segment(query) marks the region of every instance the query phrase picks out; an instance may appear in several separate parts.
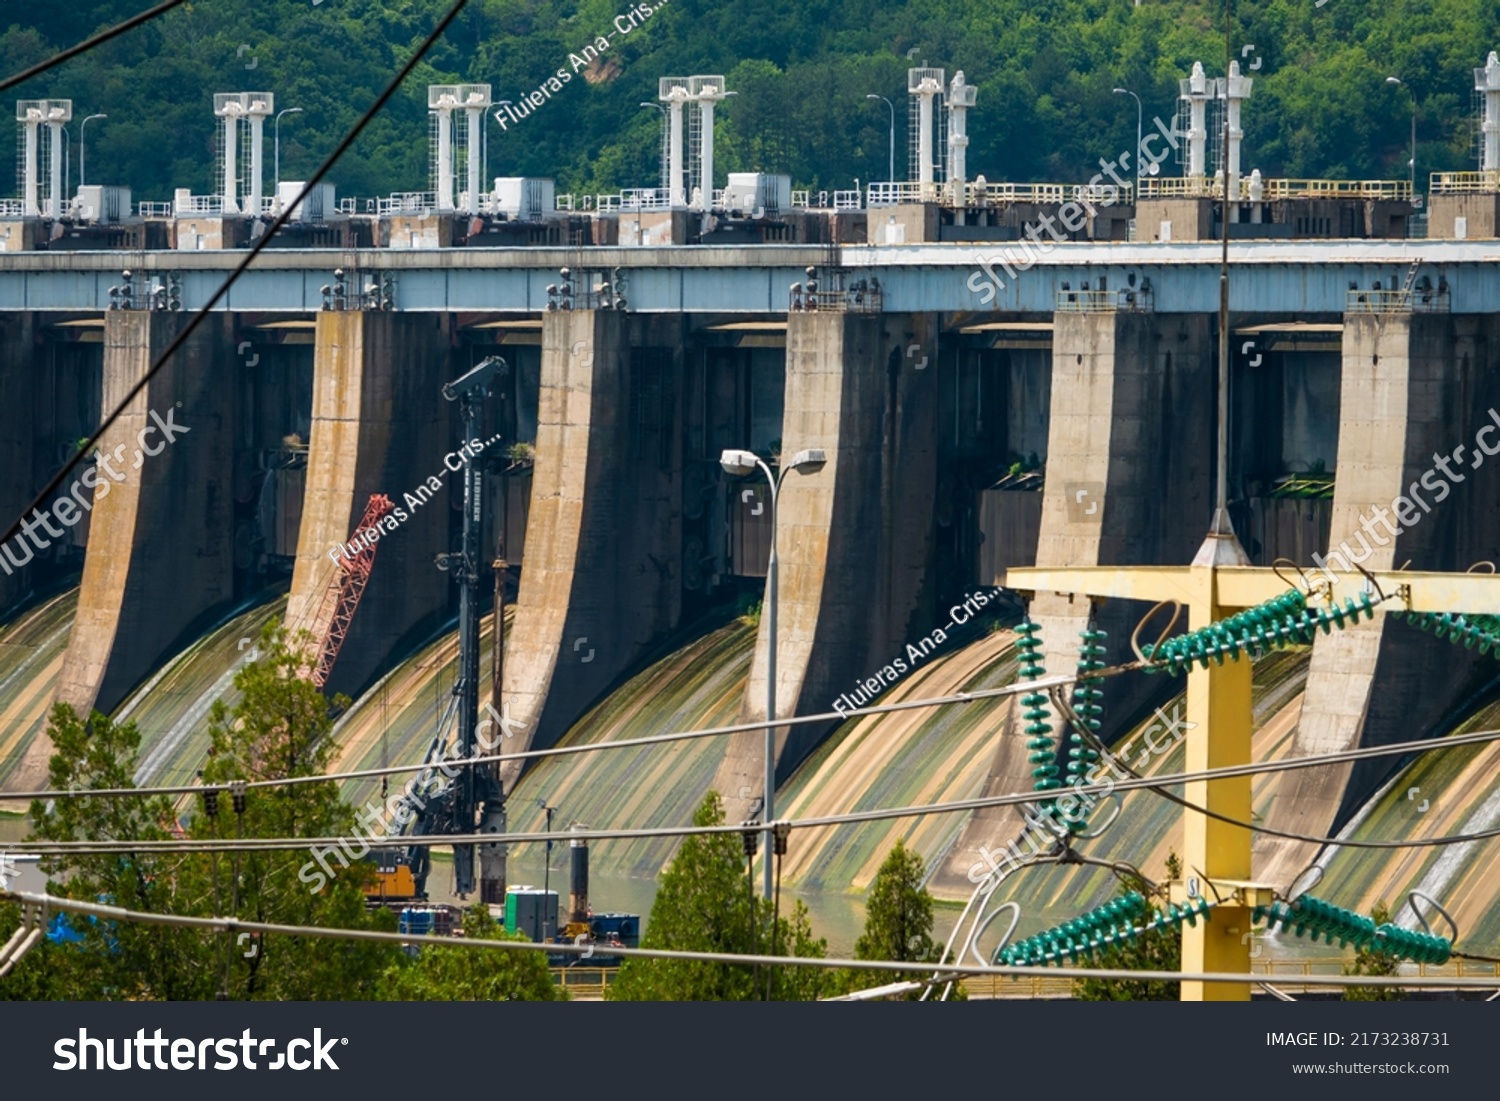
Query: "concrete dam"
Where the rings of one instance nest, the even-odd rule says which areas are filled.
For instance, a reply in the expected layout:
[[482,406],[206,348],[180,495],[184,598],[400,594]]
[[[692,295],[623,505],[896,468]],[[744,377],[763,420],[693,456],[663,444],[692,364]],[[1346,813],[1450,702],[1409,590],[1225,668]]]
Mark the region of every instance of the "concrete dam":
[[[338,726],[341,769],[419,761],[454,673],[454,587],[433,564],[456,532],[458,424],[439,387],[489,354],[506,359],[479,441],[504,451],[487,486],[485,550],[506,562],[502,699],[526,749],[763,719],[766,620],[741,615],[763,588],[770,526],[763,485],[723,474],[717,458],[729,447],[776,458],[822,448],[826,465],[787,476],[779,503],[781,579],[777,680],[780,717],[1005,685],[1016,677],[1017,596],[995,594],[996,579],[1015,566],[1186,564],[1213,511],[1217,247],[1207,243],[1079,243],[1060,247],[985,305],[969,283],[989,258],[972,246],[550,249],[270,254],[144,390],[98,452],[130,451],[168,408],[180,429],[30,561],[7,560],[0,655],[1,763],[6,791],[45,786],[45,712],[53,699],[138,720],[143,732],[140,782],[190,781],[207,747],[204,717],[268,617],[314,627],[334,562],[373,493],[420,503],[386,536],[327,688],[356,698]],[[1432,241],[1235,242],[1231,249],[1230,505],[1251,561],[1303,566],[1341,546],[1371,567],[1462,572],[1497,556],[1496,463],[1481,460],[1500,420],[1495,243]],[[6,507],[16,512],[182,327],[183,310],[106,307],[120,258],[105,252],[11,256],[0,273]],[[1435,737],[1494,721],[1495,659],[1449,645],[1391,616],[1261,660],[1255,670],[1257,759]],[[1008,699],[792,728],[779,739],[778,807],[787,818],[1030,789],[1016,709]],[[762,791],[760,732],[665,747],[551,759],[504,778],[516,806],[543,788],[574,819],[599,827],[681,823],[709,787],[725,796],[731,822],[749,817]],[[1420,825],[1491,826],[1496,777],[1487,748],[1412,763],[1383,759],[1258,779],[1257,818],[1312,835],[1413,830],[1412,786],[1432,803]],[[917,846],[939,896],[966,897],[977,865],[1025,829],[1013,807],[799,833],[787,881],[810,889],[861,890],[897,835]],[[1472,921],[1490,921],[1494,887],[1477,881],[1483,844],[1424,859],[1331,854],[1327,871],[1370,900],[1437,882]],[[1035,596],[1049,672],[1069,671],[1090,614],[1109,632],[1109,661],[1122,660],[1145,604]],[[1103,846],[1145,867],[1180,845],[1176,809],[1141,791],[1128,796]],[[1105,740],[1127,745],[1181,694],[1180,678],[1115,680],[1105,700]],[[134,280],[176,272],[186,310],[227,264],[218,253],[136,257]],[[1361,521],[1434,469],[1438,456],[1452,462],[1418,522],[1392,537]],[[1315,846],[1260,837],[1255,875],[1284,886],[1319,855]],[[671,855],[670,844],[599,845],[596,864],[647,876]],[[341,276],[397,284],[393,302],[323,304],[317,286]],[[1028,880],[1037,900],[1062,890],[1073,909],[1109,892],[1106,879]],[[1180,746],[1150,768],[1180,770]]]

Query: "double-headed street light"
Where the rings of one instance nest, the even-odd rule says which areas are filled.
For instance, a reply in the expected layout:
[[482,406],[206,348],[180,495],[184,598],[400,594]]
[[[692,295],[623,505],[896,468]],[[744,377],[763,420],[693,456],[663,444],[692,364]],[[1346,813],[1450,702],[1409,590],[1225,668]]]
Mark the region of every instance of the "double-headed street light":
[[888,150],[888,177],[887,182],[894,182],[894,163],[895,113],[893,104],[886,97],[875,94],[867,94],[865,98],[869,100],[882,100],[887,106],[890,113],[890,120]]
[[107,114],[97,113],[85,117],[80,126],[80,188],[86,186],[86,145],[86,129],[87,123],[96,119],[100,120],[107,119]]
[[274,132],[274,185],[279,207],[279,188],[280,180],[279,157],[279,127],[282,116],[291,113],[302,113],[303,109],[299,107],[290,107],[279,111],[275,117]]
[[1411,99],[1412,110],[1411,119],[1411,126],[1409,172],[1411,191],[1411,199],[1414,205],[1417,198],[1415,183],[1415,174],[1417,106],[1414,92],[1412,88],[1399,78],[1395,76],[1388,76],[1384,82],[1388,85],[1396,85],[1405,88]]
[[1119,87],[1113,89],[1113,94],[1125,94],[1130,96],[1136,101],[1138,118],[1137,127],[1137,142],[1135,154],[1136,202],[1140,198],[1139,194],[1141,178],[1141,149],[1143,138],[1143,112],[1142,103],[1139,96],[1131,90]]
[[777,504],[781,482],[794,469],[810,474],[821,469],[828,460],[823,449],[804,449],[798,452],[781,469],[779,475],[764,461],[750,451],[727,449],[722,452],[720,463],[725,472],[734,475],[750,475],[758,469],[766,476],[770,489],[770,512],[771,534],[764,609],[767,618],[765,764],[764,791],[762,806],[762,822],[766,825],[765,836],[764,892],[767,899],[772,898],[773,888],[772,854],[774,846],[773,831],[769,828],[774,819],[775,752],[777,620],[778,569],[777,546]]

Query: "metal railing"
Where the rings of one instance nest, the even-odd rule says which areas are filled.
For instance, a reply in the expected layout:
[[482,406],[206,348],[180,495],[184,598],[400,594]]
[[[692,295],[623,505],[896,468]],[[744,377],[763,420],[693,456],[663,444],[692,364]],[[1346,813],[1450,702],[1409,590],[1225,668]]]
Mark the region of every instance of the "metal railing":
[[573,997],[586,999],[603,998],[605,992],[618,975],[618,968],[555,967],[549,969],[554,986],[560,987]]
[[925,202],[936,202],[941,198],[942,188],[940,184],[906,181],[874,183],[868,185],[866,203],[867,207],[889,206],[901,204]]
[[877,278],[860,279],[846,287],[823,288],[815,281],[808,284],[794,283],[789,291],[789,312],[835,312],[880,313],[883,308],[883,290]]
[[8,217],[12,218],[25,216],[25,204],[23,199],[0,199],[0,217]]
[[[650,211],[667,210],[671,208],[670,190],[663,188],[624,189],[618,196],[618,209],[624,211]],[[722,195],[722,191],[716,194]]]
[[1409,289],[1373,290],[1351,290],[1347,292],[1346,313],[1445,313],[1451,310],[1451,296],[1449,292],[1420,288]]
[[173,203],[166,202],[140,201],[137,205],[137,213],[142,218],[170,218],[173,213]]
[[[1266,201],[1299,198],[1334,199],[1340,198],[1394,201],[1409,201],[1412,196],[1411,182],[1403,180],[1368,180],[1266,179],[1259,181],[1259,194],[1255,196],[1250,177],[1241,176],[1235,198],[1239,201]],[[1142,198],[1170,198],[1175,197],[1222,198],[1224,185],[1219,177],[1205,177],[1144,178],[1140,185]]]
[[791,193],[791,205],[794,209],[799,208],[807,208],[809,205],[809,190],[793,190]]
[[432,214],[437,208],[437,196],[435,192],[406,192],[404,193],[393,193],[387,197],[378,199],[376,212],[381,215],[406,214]]
[[178,199],[174,203],[174,212],[178,215],[213,214],[223,214],[223,197],[219,195],[189,195]]
[[1056,311],[1061,312],[1079,312],[1083,313],[1125,311],[1150,311],[1154,309],[1154,292],[1148,289],[1126,288],[1124,289],[1090,290],[1061,289],[1057,291]]
[[1430,174],[1430,194],[1490,193],[1500,192],[1500,170],[1473,172],[1442,172]]
[[833,195],[833,210],[840,211],[861,209],[861,196],[858,190],[851,189],[847,190],[836,190]]

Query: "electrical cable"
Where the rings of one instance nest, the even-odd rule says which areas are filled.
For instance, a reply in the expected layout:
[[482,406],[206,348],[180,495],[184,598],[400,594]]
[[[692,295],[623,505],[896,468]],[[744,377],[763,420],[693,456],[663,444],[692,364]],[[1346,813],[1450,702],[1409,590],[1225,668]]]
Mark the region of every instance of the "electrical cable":
[[27,515],[37,510],[62,484],[66,477],[193,334],[235,283],[270,244],[276,234],[291,218],[302,202],[322,180],[388,101],[469,1],[455,0],[453,5],[375,101],[359,119],[333,152],[309,178],[302,191],[273,221],[261,237],[208,300],[192,316],[148,370],[134,383],[117,406],[61,467],[0,537],[0,543],[7,542],[20,531]]
[[[452,768],[639,747],[765,730],[765,722],[749,722],[722,726],[581,745],[555,747],[447,760]],[[963,704],[1021,694],[1035,689],[1070,684],[1076,679],[1071,673],[1002,687],[851,709],[776,719],[777,728],[820,723],[929,707]],[[123,797],[143,795],[184,795],[202,791],[203,784],[169,786],[79,790],[46,790],[0,794],[0,801],[25,801],[80,797]],[[424,759],[423,763],[246,782],[246,788],[265,788],[372,778],[429,770],[432,762]],[[1138,668],[1134,663],[1092,675],[1116,675]]]
[[138,26],[183,4],[187,0],[166,0],[157,6],[128,19],[15,75],[0,81],[1,93],[92,49]]
[[[1328,754],[1216,768],[1152,778],[1134,777],[1117,782],[1075,785],[1069,790],[1086,794],[1158,789],[1162,786],[1333,765],[1352,760],[1419,753],[1500,740],[1500,730],[1488,730],[1434,740],[1371,747]],[[302,838],[256,838],[210,846],[196,840],[30,841],[7,843],[6,850],[20,854],[33,853],[47,854],[129,852],[183,852],[232,851],[236,848],[270,851],[337,845],[343,837],[306,837]],[[1033,791],[944,802],[875,809],[801,819],[780,820],[793,829],[853,824],[1032,803],[1039,797]],[[1438,847],[1500,837],[1500,828],[1432,838],[1414,838],[1396,841],[1365,841],[1289,833],[1219,815],[1187,804],[1188,809],[1251,831],[1340,847],[1387,849]],[[738,825],[583,830],[569,835],[579,840],[617,840],[674,837],[742,831]],[[401,844],[437,846],[493,840],[491,833],[402,836]],[[506,834],[509,843],[546,841],[546,833]]]
[[[29,892],[0,890],[0,897],[49,909],[96,915],[101,919],[235,933],[242,932],[464,949],[588,954],[594,945],[400,934],[396,932],[257,922],[224,916],[206,917],[133,911],[119,907]],[[932,969],[957,979],[967,975],[993,975],[1002,977],[1063,976],[1112,980],[1221,982],[1241,983],[1255,981],[1245,974],[1226,972],[1189,973],[1096,968],[1068,968],[994,965],[978,968],[972,965],[924,964],[922,970]],[[790,966],[893,972],[911,971],[911,962],[787,956],[773,956],[663,949],[610,948],[611,954],[627,958],[651,958],[723,963],[733,965]],[[1277,980],[1285,984],[1353,987],[1370,986],[1397,986],[1444,989],[1463,988],[1493,989],[1495,978],[1314,975]]]

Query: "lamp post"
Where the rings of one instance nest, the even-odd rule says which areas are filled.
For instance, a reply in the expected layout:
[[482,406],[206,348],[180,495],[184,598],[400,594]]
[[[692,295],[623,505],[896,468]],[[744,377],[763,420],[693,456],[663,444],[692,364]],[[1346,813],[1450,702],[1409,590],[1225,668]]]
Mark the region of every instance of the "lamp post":
[[289,113],[302,113],[302,109],[298,107],[290,107],[282,110],[277,113],[274,126],[274,185],[277,197],[277,204],[279,210],[279,185],[280,181],[279,160],[279,127],[282,116]]
[[[548,805],[544,799],[539,797],[535,803],[545,812],[546,820],[546,832],[548,836],[545,849],[546,855],[546,861],[544,875],[544,891],[541,903],[541,913],[546,914],[550,892],[550,855],[552,848],[552,842],[550,836],[555,808]],[[546,923],[540,920],[541,932],[538,937],[539,941],[545,938]]]
[[1414,90],[1399,78],[1394,76],[1387,76],[1385,83],[1389,85],[1397,85],[1405,88],[1410,97],[1412,106],[1411,123],[1411,135],[1410,139],[1411,149],[1409,163],[1409,175],[1411,190],[1411,198],[1414,205],[1417,197],[1415,182],[1416,136],[1417,108]]
[[80,126],[80,188],[86,185],[86,149],[85,145],[86,139],[86,127],[88,122],[97,119],[107,119],[107,114],[98,113],[85,117]]
[[659,176],[659,182],[658,187],[663,190],[668,190],[667,178],[669,170],[668,165],[669,156],[668,149],[668,130],[670,115],[668,108],[659,103],[647,101],[639,104],[640,108],[655,108],[661,113],[663,129],[660,153]]
[[887,106],[890,113],[890,119],[888,149],[888,171],[887,182],[894,182],[894,154],[895,116],[894,107],[890,100],[883,96],[872,94],[866,94],[867,100],[882,100]]
[[1139,96],[1131,90],[1119,87],[1113,89],[1113,94],[1125,94],[1131,96],[1137,104],[1137,143],[1134,157],[1135,161],[1136,192],[1135,199],[1139,201],[1139,191],[1141,179],[1141,147],[1143,139],[1143,112],[1142,103]]
[[764,832],[764,890],[767,900],[773,896],[773,876],[771,854],[774,844],[771,825],[774,820],[777,618],[778,562],[776,549],[777,505],[781,483],[790,471],[798,469],[813,474],[827,463],[826,453],[821,449],[805,449],[795,454],[778,475],[754,453],[742,450],[726,449],[721,454],[721,465],[725,472],[734,475],[748,475],[758,469],[766,476],[770,489],[770,512],[771,534],[765,603],[765,613],[767,617],[765,767],[762,821],[767,827]]

